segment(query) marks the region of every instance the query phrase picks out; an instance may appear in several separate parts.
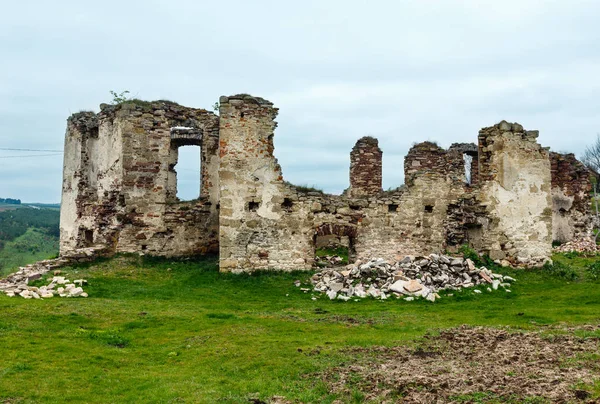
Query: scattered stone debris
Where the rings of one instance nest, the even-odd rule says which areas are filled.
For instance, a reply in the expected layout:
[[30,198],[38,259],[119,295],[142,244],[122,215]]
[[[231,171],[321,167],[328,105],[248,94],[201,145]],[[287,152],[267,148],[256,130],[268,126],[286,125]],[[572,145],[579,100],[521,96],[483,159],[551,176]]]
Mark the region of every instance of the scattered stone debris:
[[439,336],[426,335],[416,346],[357,348],[348,351],[353,358],[364,358],[350,364],[332,369],[320,375],[332,393],[347,395],[360,391],[367,402],[437,403],[442,402],[546,402],[558,403],[577,402],[598,403],[591,393],[591,387],[600,373],[600,365],[595,357],[600,349],[600,339],[596,336],[583,338],[576,336],[576,332],[584,331],[590,335],[598,335],[600,324],[571,328],[544,327],[537,332],[517,332],[506,329],[494,329],[464,326],[454,329],[442,331]]
[[[48,285],[38,287],[32,286],[19,286],[13,289],[6,290],[5,292],[8,297],[20,296],[26,299],[38,299],[51,298],[56,296],[63,297],[88,297],[88,294],[83,290],[82,285],[87,284],[87,281],[82,279],[76,280],[72,282],[64,277],[55,276]],[[81,286],[77,286],[78,283]]]
[[582,239],[569,241],[554,248],[554,252],[561,253],[565,253],[574,252],[581,253],[587,255],[595,255],[600,252],[600,248],[592,238],[588,237]]
[[339,266],[343,264],[343,258],[339,256],[335,255],[333,256],[324,256],[316,257],[315,264],[316,267],[321,267],[319,268],[328,267]]
[[[311,279],[315,291],[324,293],[331,299],[349,300],[354,297],[363,298],[369,296],[380,299],[386,299],[392,296],[403,297],[408,301],[412,301],[416,297],[422,297],[432,302],[440,298],[439,292],[445,290],[456,290],[478,286],[487,287],[491,290],[496,290],[500,287],[506,290],[515,279],[510,277],[495,273],[484,267],[477,268],[472,260],[441,255],[432,254],[426,257],[420,257],[408,256],[400,261],[391,264],[381,258],[360,264],[349,265],[343,270],[329,268],[316,273]],[[473,293],[482,293],[476,288]]]
[[[83,279],[79,279],[72,282],[63,276],[57,276],[62,273],[58,268],[78,263],[92,261],[105,252],[105,247],[89,247],[72,251],[56,259],[41,261],[21,268],[16,272],[0,280],[0,292],[4,292],[7,296],[11,297],[20,296],[26,299],[39,299],[50,298],[55,296],[66,297],[88,297],[87,293],[83,291],[83,286],[88,282]],[[48,285],[38,287],[32,286],[28,286],[30,282],[41,278],[50,271],[54,271],[54,276]]]

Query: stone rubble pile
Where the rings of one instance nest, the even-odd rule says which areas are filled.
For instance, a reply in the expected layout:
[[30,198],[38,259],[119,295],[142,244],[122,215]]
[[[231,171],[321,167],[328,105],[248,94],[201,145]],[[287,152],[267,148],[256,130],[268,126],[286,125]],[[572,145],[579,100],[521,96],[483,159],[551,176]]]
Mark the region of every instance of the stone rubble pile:
[[[375,259],[362,264],[346,266],[344,270],[339,270],[328,268],[316,273],[311,279],[315,291],[327,294],[330,299],[348,300],[352,298],[363,298],[369,296],[380,299],[386,299],[391,296],[404,297],[404,300],[411,301],[418,297],[422,297],[432,302],[441,297],[437,293],[444,290],[457,290],[477,286],[485,288],[490,292],[502,288],[508,293],[510,285],[515,279],[495,273],[484,267],[477,268],[470,259],[457,258],[441,255],[432,254],[427,257],[418,257],[408,256],[399,262],[389,263],[382,259]],[[473,293],[481,293],[481,290],[475,289]]]
[[63,254],[62,256],[56,259],[41,261],[19,268],[19,271],[9,275],[5,278],[0,280],[0,292],[5,293],[8,297],[20,296],[24,298],[49,298],[54,296],[67,297],[87,297],[87,293],[83,291],[82,286],[88,282],[82,279],[71,282],[63,277],[58,276],[54,276],[52,280],[48,285],[39,287],[29,286],[29,282],[40,279],[44,275],[50,271],[55,270],[55,275],[59,274],[58,268],[84,262],[89,262],[94,260],[105,252],[105,247],[89,247],[71,251]]
[[316,266],[321,268],[326,267],[338,266],[342,265],[343,260],[344,259],[336,255],[332,256],[325,256],[317,257],[316,260],[315,264]]
[[38,299],[51,298],[56,296],[65,297],[88,297],[88,294],[83,290],[82,286],[88,283],[83,279],[75,280],[72,282],[64,277],[58,276],[54,276],[48,285],[38,287],[28,286],[19,286],[5,291],[6,295],[10,297],[20,296],[26,299]]
[[587,254],[596,254],[600,252],[600,248],[595,242],[593,238],[588,237],[579,240],[575,240],[564,243],[559,246],[554,248],[554,252],[562,253],[575,252]]

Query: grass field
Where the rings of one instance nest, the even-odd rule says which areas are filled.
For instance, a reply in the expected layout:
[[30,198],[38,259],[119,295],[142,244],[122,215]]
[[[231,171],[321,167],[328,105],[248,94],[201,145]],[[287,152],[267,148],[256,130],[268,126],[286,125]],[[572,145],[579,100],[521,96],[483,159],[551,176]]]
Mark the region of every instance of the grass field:
[[220,402],[243,403],[253,399],[268,400],[277,395],[303,402],[362,402],[360,393],[343,396],[331,392],[316,374],[336,366],[346,366],[360,360],[360,353],[346,351],[350,347],[411,345],[426,333],[466,324],[536,329],[545,324],[600,324],[600,285],[585,268],[596,259],[560,256],[555,258],[566,270],[525,270],[504,272],[518,278],[510,293],[499,291],[477,295],[467,290],[435,302],[391,300],[330,301],[320,296],[315,302],[292,283],[299,278],[307,286],[310,273],[258,273],[251,275],[219,274],[215,258],[179,261],[122,257],[64,270],[70,279],[87,278],[89,298],[33,300],[0,296],[0,402]]

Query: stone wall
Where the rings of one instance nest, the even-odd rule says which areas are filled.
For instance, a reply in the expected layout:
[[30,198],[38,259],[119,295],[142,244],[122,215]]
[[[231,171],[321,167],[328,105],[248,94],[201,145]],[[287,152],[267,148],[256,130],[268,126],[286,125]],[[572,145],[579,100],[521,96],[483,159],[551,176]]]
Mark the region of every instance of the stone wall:
[[[164,256],[189,255],[218,251],[218,116],[204,110],[183,107],[171,102],[128,102],[116,106],[102,105],[100,114],[76,114],[69,119],[66,137],[63,188],[63,203],[61,207],[61,253],[77,248],[93,245],[103,245],[115,252],[144,252]],[[177,148],[188,144],[201,146],[202,175],[201,188],[203,194],[198,200],[183,202],[176,199],[176,174]]]
[[[342,195],[330,195],[297,187],[285,182],[275,155],[273,139],[278,111],[270,101],[244,94],[221,98],[219,116],[202,109],[187,108],[171,102],[128,102],[115,106],[103,105],[99,114],[79,113],[69,118],[67,127],[61,217],[61,253],[89,246],[101,246],[110,252],[136,252],[165,256],[184,256],[219,252],[221,271],[239,272],[259,269],[282,270],[311,269],[315,262],[315,251],[321,240],[338,240],[348,247],[351,260],[366,260],[376,257],[395,260],[404,256],[457,251],[463,243],[514,265],[540,265],[550,257],[552,234],[575,238],[589,231],[589,179],[573,156],[552,155],[552,171],[550,154],[536,142],[537,133],[504,121],[479,133],[478,144],[454,144],[447,150],[429,141],[413,145],[404,161],[405,185],[393,191],[381,191],[382,152],[376,139],[369,137],[360,138],[350,153],[350,188]],[[201,160],[200,198],[192,201],[177,200],[177,164],[179,147],[200,146]]]
[[378,140],[372,137],[368,136],[358,140],[355,145],[350,154],[350,187],[347,193],[351,196],[361,196],[376,195],[382,191],[382,152],[378,144]]
[[552,237],[552,212],[551,179],[549,151],[537,144],[538,131],[526,131],[520,124],[503,121],[496,125],[479,130],[479,155],[480,203],[485,207],[486,219],[481,242],[484,251],[493,259],[507,260],[514,264],[531,265],[541,265],[550,257]]
[[554,241],[565,242],[585,237],[591,234],[592,218],[590,199],[590,193],[592,189],[592,184],[590,180],[590,171],[580,162],[575,158],[574,154],[562,154],[550,152],[552,179],[552,198],[553,202],[552,217],[552,236]]

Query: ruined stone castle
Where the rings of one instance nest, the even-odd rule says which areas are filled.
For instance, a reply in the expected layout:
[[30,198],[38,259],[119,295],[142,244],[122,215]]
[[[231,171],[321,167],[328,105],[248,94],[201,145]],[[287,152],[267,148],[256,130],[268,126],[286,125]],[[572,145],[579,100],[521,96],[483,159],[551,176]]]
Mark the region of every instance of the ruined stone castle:
[[[350,187],[341,195],[330,195],[287,184],[274,154],[273,138],[278,110],[268,100],[244,94],[220,98],[219,115],[165,101],[149,102],[133,101],[115,105],[101,105],[101,113],[81,112],[69,117],[66,134],[61,213],[61,253],[88,246],[103,246],[110,252],[134,252],[167,257],[219,253],[220,270],[237,272],[256,269],[301,270],[313,267],[316,247],[325,239],[348,246],[352,259],[386,258],[452,251],[465,243],[496,260],[504,260],[514,265],[540,265],[550,257],[553,240],[567,241],[590,233],[589,172],[574,156],[553,153],[537,144],[538,132],[526,130],[519,124],[504,121],[479,131],[478,144],[455,144],[446,150],[429,141],[412,146],[404,161],[405,185],[393,191],[382,191],[382,152],[375,137],[360,138],[350,153]],[[179,148],[191,145],[200,146],[201,160],[200,198],[192,201],[177,200],[177,165]]]

